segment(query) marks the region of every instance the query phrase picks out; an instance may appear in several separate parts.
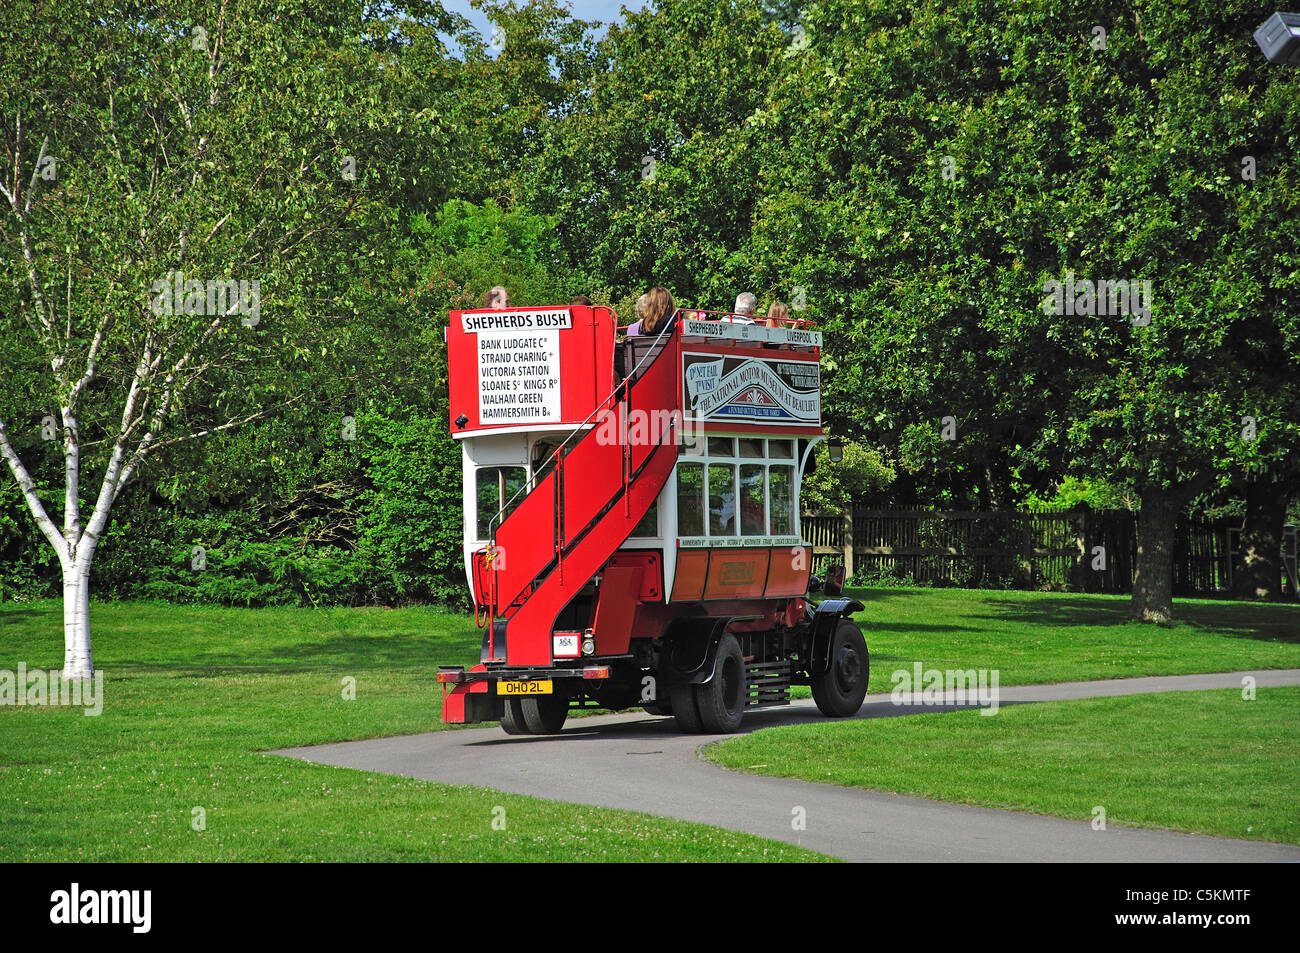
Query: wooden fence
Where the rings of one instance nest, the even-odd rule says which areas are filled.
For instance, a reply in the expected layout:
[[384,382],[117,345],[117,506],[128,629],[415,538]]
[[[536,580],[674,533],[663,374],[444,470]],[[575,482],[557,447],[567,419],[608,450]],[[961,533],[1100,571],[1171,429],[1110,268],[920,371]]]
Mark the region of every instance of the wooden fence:
[[[812,544],[814,572],[834,563],[843,563],[850,577],[892,576],[941,585],[1011,588],[1067,587],[1076,591],[1129,592],[1136,563],[1136,515],[1128,511],[940,511],[905,509],[856,509],[850,514],[807,514],[802,519],[803,538]],[[1175,592],[1183,595],[1222,592],[1230,587],[1231,557],[1227,523],[1181,520],[1177,526],[1174,551]]]

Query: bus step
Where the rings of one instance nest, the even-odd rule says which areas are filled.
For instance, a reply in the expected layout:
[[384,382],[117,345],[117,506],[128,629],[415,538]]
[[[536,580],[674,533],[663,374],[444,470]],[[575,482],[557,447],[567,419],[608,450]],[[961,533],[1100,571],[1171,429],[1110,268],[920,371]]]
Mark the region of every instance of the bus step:
[[746,708],[768,707],[788,704],[793,670],[793,663],[784,661],[750,662],[746,665],[747,697]]

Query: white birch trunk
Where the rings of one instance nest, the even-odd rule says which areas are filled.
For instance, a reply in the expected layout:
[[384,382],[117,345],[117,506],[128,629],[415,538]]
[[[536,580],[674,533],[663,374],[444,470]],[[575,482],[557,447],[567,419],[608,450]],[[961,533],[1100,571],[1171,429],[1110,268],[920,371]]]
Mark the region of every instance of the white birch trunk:
[[65,528],[61,534],[37,494],[33,480],[8,441],[4,422],[0,420],[0,452],[17,481],[37,525],[58,556],[61,565],[63,585],[65,652],[62,675],[63,679],[80,679],[92,677],[94,672],[89,614],[90,567],[99,537],[105,527],[115,493],[122,453],[119,446],[115,449],[100,497],[89,524],[82,528],[77,504],[80,473],[79,456],[74,419],[65,409],[65,425],[71,423],[65,443]]
[[62,678],[67,679],[77,679],[90,678],[94,671],[91,643],[89,612],[90,564],[88,560],[73,562],[63,567],[63,585],[65,652]]

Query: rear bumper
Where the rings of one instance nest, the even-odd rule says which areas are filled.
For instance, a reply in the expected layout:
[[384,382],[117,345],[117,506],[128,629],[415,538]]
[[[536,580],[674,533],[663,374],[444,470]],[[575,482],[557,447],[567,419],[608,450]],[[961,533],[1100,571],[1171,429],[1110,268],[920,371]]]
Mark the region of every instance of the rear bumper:
[[499,667],[489,671],[481,664],[469,670],[459,667],[439,667],[437,677],[444,689],[444,695],[441,720],[444,724],[470,724],[501,719],[504,714],[504,699],[496,690],[497,683],[504,680],[519,681],[537,679],[590,681],[608,679],[611,672],[610,658],[588,660],[580,665]]

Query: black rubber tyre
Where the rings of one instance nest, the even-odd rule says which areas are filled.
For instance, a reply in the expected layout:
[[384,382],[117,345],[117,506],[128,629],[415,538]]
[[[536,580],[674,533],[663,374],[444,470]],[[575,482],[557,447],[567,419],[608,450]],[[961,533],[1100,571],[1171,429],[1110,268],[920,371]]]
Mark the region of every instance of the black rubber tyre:
[[812,694],[817,706],[824,715],[836,718],[852,716],[858,712],[866,695],[869,676],[869,655],[864,636],[856,623],[849,619],[839,619],[831,638],[829,670],[813,675],[811,681]]
[[502,728],[508,735],[523,735],[529,733],[521,707],[521,699],[515,698],[505,698],[504,703],[504,714],[500,722]]
[[567,693],[557,693],[549,695],[532,696],[521,699],[521,706],[523,717],[529,733],[534,734],[553,734],[561,731],[566,720],[569,706],[569,699]]
[[744,655],[738,641],[733,634],[725,633],[719,644],[713,678],[706,683],[695,686],[695,699],[703,729],[710,733],[732,733],[740,728],[748,695]]
[[642,709],[647,713],[656,716],[671,716],[673,713],[671,702],[668,698],[664,698],[655,702],[644,704]]
[[670,703],[673,716],[676,720],[680,730],[687,733],[700,733],[703,728],[696,702],[694,686],[690,685],[672,686],[670,693]]

